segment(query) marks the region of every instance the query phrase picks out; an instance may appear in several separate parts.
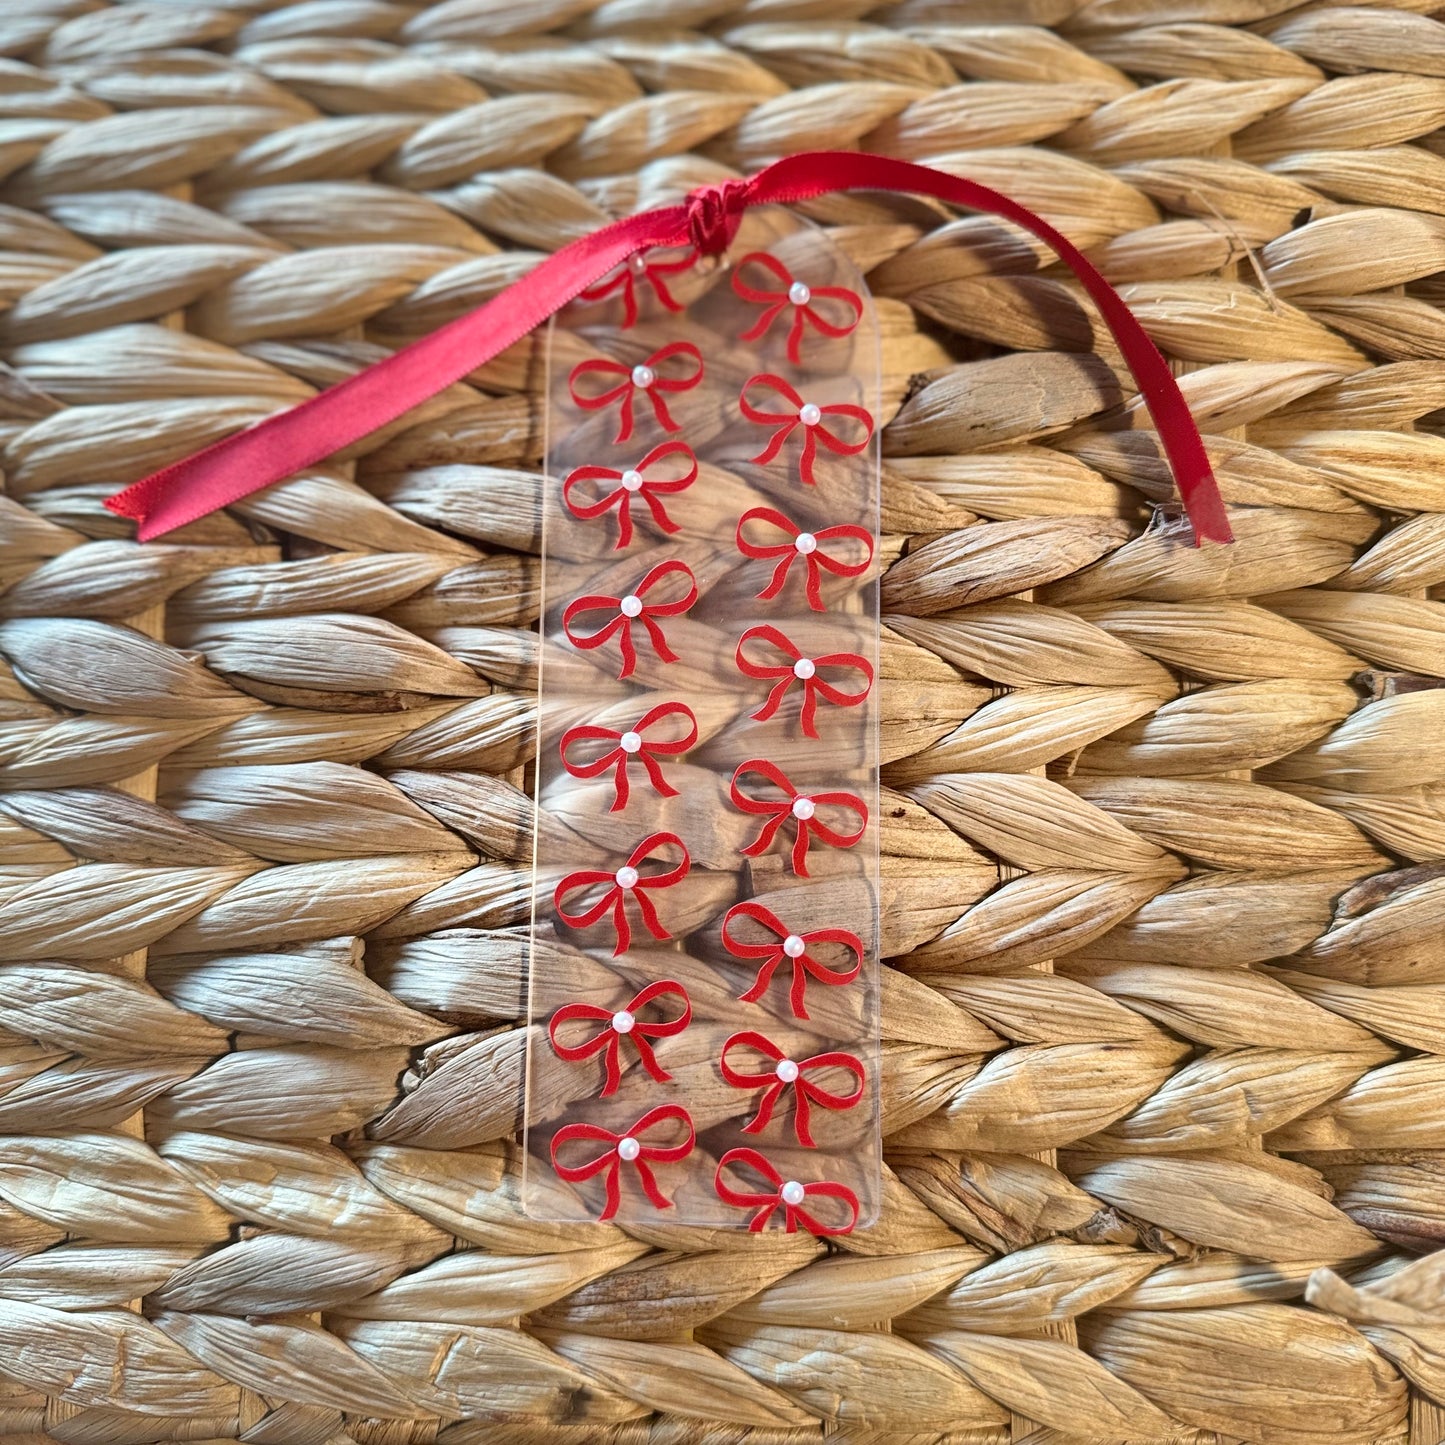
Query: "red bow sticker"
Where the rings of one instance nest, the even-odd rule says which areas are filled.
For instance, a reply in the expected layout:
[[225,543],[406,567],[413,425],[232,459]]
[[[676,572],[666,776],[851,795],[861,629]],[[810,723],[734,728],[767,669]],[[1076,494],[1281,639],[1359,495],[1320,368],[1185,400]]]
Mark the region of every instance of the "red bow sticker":
[[[806,322],[828,338],[843,338],[856,328],[863,313],[863,302],[855,292],[842,287],[812,286],[794,278],[776,258],[765,252],[754,252],[742,257],[732,275],[732,288],[744,300],[762,305],[766,308],[757,322],[739,338],[744,341],[754,341],[765,335],[776,318],[787,309],[792,308],[792,319],[786,344],[788,358],[795,365],[801,364],[800,348]],[[844,323],[831,322],[816,310],[813,303],[820,299],[840,302],[850,314]],[[751,264],[761,266],[775,278],[778,284],[772,288],[754,286],[744,279],[743,269]]]
[[[655,418],[665,431],[673,432],[679,429],[668,410],[662,394],[688,391],[702,381],[704,364],[697,346],[687,342],[674,342],[656,351],[643,362],[631,367],[615,360],[595,358],[578,363],[570,373],[568,385],[573,401],[584,410],[601,410],[615,401],[620,401],[619,428],[614,441],[621,444],[633,435],[635,397],[639,390],[650,400]],[[622,380],[602,391],[591,394],[579,393],[578,384],[586,376],[620,376]],[[695,364],[695,371],[679,376],[664,376],[662,367],[675,356],[688,356]]]
[[663,278],[691,269],[699,259],[696,247],[688,249],[681,259],[672,261],[654,261],[641,251],[633,254],[607,278],[581,292],[579,300],[591,303],[600,302],[620,290],[622,296],[624,311],[621,327],[627,330],[635,325],[639,316],[637,284],[640,280],[648,284],[662,306],[675,314],[684,308],[673,298]]
[[[626,907],[629,896],[635,901],[644,925],[655,939],[666,940],[671,936],[661,925],[648,890],[663,889],[676,885],[688,874],[691,864],[690,854],[682,840],[672,833],[660,832],[651,835],[638,844],[625,864],[614,873],[603,870],[582,870],[565,876],[554,889],[554,904],[558,917],[573,928],[586,928],[611,911],[616,937],[615,957],[625,953],[631,945],[631,929]],[[665,846],[676,847],[682,855],[679,863],[661,873],[643,874],[639,867],[652,851]],[[598,900],[577,913],[568,912],[563,899],[571,892],[591,889],[600,884],[610,885]]]
[[[864,408],[849,404],[818,405],[804,400],[786,380],[773,374],[758,374],[745,382],[739,401],[740,412],[752,423],[777,426],[777,430],[764,448],[752,461],[759,464],[771,463],[795,428],[803,427],[803,442],[799,466],[800,479],[807,485],[814,485],[813,467],[819,444],[836,455],[855,455],[866,448],[873,434],[873,419]],[[748,391],[754,387],[770,387],[790,406],[788,411],[764,411],[749,400]],[[829,429],[823,419],[832,416],[846,418],[864,429],[861,440],[849,443]]]
[[[800,794],[780,768],[763,758],[744,761],[734,772],[730,785],[731,800],[742,812],[770,816],[755,840],[741,850],[748,857],[760,856],[770,848],[783,823],[791,818],[797,824],[791,859],[795,877],[809,877],[807,858],[811,836],[816,834],[822,841],[834,847],[846,848],[858,843],[866,829],[868,818],[867,806],[859,796],[843,791],[828,791],[806,795]],[[850,810],[859,820],[857,828],[850,833],[839,833],[817,817],[817,808],[834,806]],[[741,779],[748,773],[756,774],[783,792],[781,799],[761,799],[748,796],[741,789]]]
[[[655,525],[670,536],[681,529],[669,517],[658,495],[680,492],[691,486],[698,476],[698,463],[690,447],[681,442],[666,442],[652,449],[633,468],[620,469],[591,465],[574,468],[563,481],[562,494],[565,507],[580,520],[591,520],[616,507],[618,514],[618,539],[613,550],[623,550],[632,543],[634,530],[630,507],[635,496],[648,506]],[[685,457],[689,466],[684,476],[676,478],[650,477],[647,470],[670,456]],[[603,495],[588,501],[581,500],[573,494],[586,482],[612,482],[617,484]]]
[[[779,510],[758,506],[745,512],[738,522],[735,538],[737,549],[742,555],[754,559],[779,558],[770,583],[756,595],[759,600],[771,600],[781,592],[793,563],[801,558],[806,568],[805,594],[811,610],[825,611],[821,593],[822,570],[844,577],[859,577],[868,570],[873,558],[873,539],[866,527],[848,524],[830,526],[815,532],[803,531]],[[862,543],[866,551],[862,561],[848,562],[829,555],[825,544],[842,538]],[[745,538],[744,529],[749,522],[766,523],[784,533],[787,540],[777,543],[758,543]]]
[[[691,709],[678,701],[656,705],[644,714],[628,730],[619,731],[596,725],[578,725],[567,730],[559,741],[559,755],[568,774],[580,779],[596,778],[610,767],[614,768],[615,801],[609,811],[617,812],[625,809],[630,797],[628,763],[635,759],[641,762],[656,793],[666,797],[676,797],[679,791],[668,783],[662,773],[656,755],[674,755],[684,753],[696,743],[699,734],[696,718]],[[668,716],[686,717],[689,730],[685,737],[670,740],[650,739],[644,735],[654,726]],[[567,754],[574,745],[588,742],[613,742],[615,747],[587,763],[574,762]]]
[[[735,957],[763,960],[752,986],[739,997],[742,1002],[756,1002],[766,992],[776,971],[785,958],[791,961],[792,971],[789,1000],[793,1016],[801,1020],[809,1020],[806,1004],[806,987],[809,976],[829,986],[845,985],[857,978],[863,963],[863,944],[856,934],[842,928],[826,928],[801,934],[794,933],[765,906],[750,900],[734,905],[724,917],[720,935],[725,946]],[[851,967],[839,970],[831,969],[811,955],[811,949],[818,944],[840,944],[855,956]],[[736,939],[731,932],[732,922],[739,917],[750,918],[776,935],[775,939],[762,943],[749,943]]]
[[[564,633],[575,646],[585,650],[598,648],[615,635],[619,637],[622,665],[618,675],[619,680],[629,678],[636,667],[637,655],[632,636],[632,624],[639,623],[645,628],[657,657],[666,662],[677,662],[678,656],[669,648],[657,618],[685,613],[697,600],[698,588],[692,570],[682,561],[669,560],[651,568],[632,593],[619,597],[591,593],[575,599],[563,611],[562,624]],[[690,587],[683,598],[669,602],[646,602],[647,593],[669,575],[685,575]],[[594,632],[578,635],[572,631],[573,622],[585,613],[594,611],[609,612],[611,617]]]
[[[648,985],[617,1011],[581,1002],[563,1005],[553,1014],[548,1026],[549,1038],[557,1055],[568,1062],[584,1061],[599,1053],[604,1053],[606,1081],[600,1096],[605,1097],[615,1093],[621,1084],[620,1047],[622,1038],[630,1038],[637,1051],[640,1063],[652,1079],[662,1083],[672,1077],[657,1062],[649,1040],[678,1035],[691,1021],[691,1004],[685,988],[674,980],[661,980]],[[579,1044],[567,1045],[558,1040],[558,1028],[575,1020],[601,1021],[607,1025]],[[664,996],[681,999],[682,1010],[678,1018],[658,1021],[638,1018],[639,1011]]]
[[[753,1134],[761,1132],[771,1120],[775,1108],[785,1090],[791,1087],[795,1090],[794,1127],[798,1142],[808,1148],[816,1147],[810,1131],[810,1106],[815,1103],[828,1110],[846,1110],[857,1104],[865,1092],[865,1075],[863,1065],[854,1055],[844,1052],[826,1052],[798,1061],[788,1058],[778,1046],[762,1034],[748,1031],[734,1034],[724,1043],[720,1058],[720,1068],[725,1081],[733,1087],[743,1089],[765,1088],[753,1119],[743,1127],[743,1132]],[[808,1073],[838,1067],[852,1074],[856,1085],[849,1094],[834,1092],[809,1079]],[[729,1050],[751,1048],[772,1062],[763,1072],[743,1073],[729,1062]]]
[[[760,680],[776,680],[763,706],[750,715],[755,721],[765,721],[776,715],[785,695],[796,681],[802,684],[800,723],[804,736],[817,740],[816,713],[819,698],[836,706],[851,707],[863,702],[871,689],[874,675],[872,664],[861,655],[841,652],[808,658],[776,627],[764,625],[750,628],[740,638],[735,653],[736,665],[745,676]],[[855,692],[846,692],[817,675],[822,668],[846,668],[862,674],[865,680],[862,688]],[[769,643],[789,660],[779,664],[765,664],[753,661],[744,654],[747,644],[755,640]]]
[[[815,1236],[835,1236],[849,1234],[858,1223],[859,1205],[856,1194],[845,1185],[832,1181],[802,1182],[785,1179],[761,1153],[749,1148],[736,1148],[726,1152],[719,1161],[715,1175],[715,1191],[723,1201],[736,1207],[757,1210],[748,1226],[749,1232],[761,1232],[779,1207],[784,1209],[784,1232],[795,1234],[800,1226]],[[804,1203],[813,1198],[840,1199],[849,1213],[845,1222],[825,1224],[803,1208]],[[724,1183],[724,1171],[744,1165],[762,1177],[771,1188],[761,1192],[741,1192]]]
[[[583,1182],[606,1170],[604,1207],[597,1220],[605,1223],[615,1215],[620,1205],[620,1168],[624,1162],[635,1166],[640,1185],[650,1202],[659,1209],[671,1208],[671,1201],[662,1194],[650,1165],[680,1161],[692,1151],[696,1133],[688,1112],[678,1104],[658,1105],[640,1117],[623,1135],[589,1123],[571,1123],[558,1128],[551,1141],[550,1151],[556,1175],[568,1182]],[[566,1165],[558,1157],[560,1151],[574,1141],[599,1142],[608,1147],[582,1164]],[[686,1136],[679,1144],[649,1143],[643,1136],[676,1120],[686,1125]]]

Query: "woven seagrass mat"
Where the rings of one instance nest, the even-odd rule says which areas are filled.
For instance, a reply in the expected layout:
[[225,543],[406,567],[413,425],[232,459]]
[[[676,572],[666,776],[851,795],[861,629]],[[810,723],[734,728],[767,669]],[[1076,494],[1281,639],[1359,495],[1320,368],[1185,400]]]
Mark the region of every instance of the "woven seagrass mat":
[[[0,764],[0,1439],[16,1441],[410,1445],[425,1442],[1149,1441],[1436,1444],[1444,1426],[1445,972],[1445,324],[1445,29],[1428,1],[1364,6],[1197,0],[401,0],[3,0],[0,72]],[[852,195],[808,208],[870,276],[885,329],[886,1201],[882,1224],[843,1241],[535,1224],[515,1209],[536,571],[539,344],[524,344],[348,455],[144,549],[99,504],[117,486],[327,384],[491,296],[554,248],[612,218],[796,149],[857,146],[924,161],[1006,188],[1089,250],[1177,365],[1220,470],[1239,545],[1183,548],[1155,438],[1092,311],[1052,258],[1010,226],[904,199]]]

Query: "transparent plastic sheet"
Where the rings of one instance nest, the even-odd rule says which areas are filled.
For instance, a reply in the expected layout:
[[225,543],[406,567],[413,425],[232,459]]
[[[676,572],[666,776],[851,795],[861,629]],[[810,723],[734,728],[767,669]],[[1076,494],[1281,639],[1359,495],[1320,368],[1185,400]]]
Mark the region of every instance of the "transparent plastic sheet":
[[781,209],[752,210],[721,263],[674,251],[642,256],[565,311],[550,332],[534,904],[525,1113],[524,1208],[532,1217],[844,1233],[876,1218],[880,1193],[877,773],[879,361],[878,323],[860,274],[824,234]]

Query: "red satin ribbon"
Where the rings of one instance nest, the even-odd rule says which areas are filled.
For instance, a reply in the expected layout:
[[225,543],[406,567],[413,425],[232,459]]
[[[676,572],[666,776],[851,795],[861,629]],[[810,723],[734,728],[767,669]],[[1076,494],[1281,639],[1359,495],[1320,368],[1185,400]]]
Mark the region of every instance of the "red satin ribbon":
[[1167,362],[1122,299],[1079,249],[1046,220],[996,190],[927,166],[859,152],[811,152],[785,157],[750,178],[702,188],[675,205],[620,220],[568,245],[492,300],[324,392],[158,471],[108,500],[111,510],[137,520],[139,540],[152,539],[321,461],[398,418],[501,353],[637,252],[690,243],[705,255],[721,254],[731,244],[744,210],[753,205],[801,203],[839,190],[875,189],[928,195],[954,205],[1001,215],[1043,240],[1076,275],[1108,326],[1154,419],[1198,540],[1231,541],[1229,524],[1201,438]]
[[[776,318],[787,308],[792,307],[793,316],[786,344],[787,357],[795,365],[801,364],[801,344],[805,323],[809,323],[822,335],[834,339],[846,336],[855,329],[863,313],[863,303],[857,294],[843,287],[825,286],[807,286],[807,299],[794,300],[791,288],[799,283],[775,257],[765,252],[752,252],[740,259],[732,276],[733,290],[743,299],[766,307],[758,322],[739,336],[741,341],[754,341],[765,335]],[[841,302],[851,312],[851,318],[845,325],[830,322],[814,308],[813,303],[819,297]],[[753,286],[744,279],[745,268],[751,264],[762,266],[778,280],[779,286],[774,289]]]
[[[688,391],[700,383],[704,373],[704,364],[698,349],[691,342],[677,341],[662,347],[637,366],[602,358],[589,359],[574,365],[568,380],[569,392],[574,402],[584,410],[602,410],[616,400],[620,402],[619,428],[613,442],[620,443],[631,438],[634,428],[634,400],[639,389],[649,399],[655,418],[665,431],[674,432],[680,427],[674,422],[663,398],[663,393]],[[584,377],[620,375],[623,380],[603,391],[594,393],[579,392],[577,383]],[[696,364],[695,372],[679,377],[665,377],[660,368],[675,356],[689,356]],[[640,379],[650,373],[650,379]]]
[[[755,424],[776,426],[775,432],[763,449],[751,459],[755,464],[767,464],[776,458],[793,431],[802,427],[803,439],[799,462],[799,477],[806,485],[815,485],[813,469],[819,443],[836,455],[857,455],[867,446],[873,432],[873,418],[864,408],[850,404],[837,403],[817,406],[818,420],[805,422],[802,414],[806,404],[798,392],[784,379],[771,373],[752,376],[744,385],[739,398],[739,408],[745,418]],[[755,386],[770,388],[783,398],[790,409],[782,411],[764,410],[749,400],[748,391]],[[863,427],[862,440],[849,442],[828,427],[824,419],[831,416],[846,418]]]
[[[576,647],[586,650],[598,648],[615,635],[619,636],[622,665],[618,675],[619,680],[630,678],[636,666],[637,656],[632,636],[632,623],[639,623],[645,628],[657,657],[666,662],[677,662],[678,656],[669,647],[657,618],[679,614],[688,610],[698,598],[698,588],[692,571],[681,561],[669,560],[651,568],[628,598],[591,593],[575,599],[563,610],[562,623],[564,633]],[[683,573],[689,580],[689,590],[682,599],[664,603],[647,603],[645,595],[665,577]],[[579,635],[573,633],[572,623],[589,610],[612,612],[610,619],[595,632]],[[622,610],[629,598],[641,603],[640,609],[630,615]]]
[[662,277],[689,270],[696,262],[698,255],[696,247],[689,247],[681,259],[668,262],[652,260],[640,253],[633,255],[609,277],[581,292],[579,299],[591,303],[600,302],[620,290],[624,308],[622,327],[628,329],[635,325],[640,315],[635,283],[640,279],[650,286],[661,305],[671,312],[682,311],[682,305],[674,299]]
[[[805,595],[813,611],[825,611],[821,593],[821,572],[825,570],[838,576],[858,577],[867,571],[873,559],[873,541],[870,532],[862,526],[843,524],[826,527],[814,533],[805,533],[783,513],[772,508],[758,507],[744,513],[738,523],[735,536],[736,547],[742,555],[755,559],[779,558],[769,585],[755,595],[761,600],[771,600],[781,592],[793,563],[801,557],[806,567]],[[827,554],[823,544],[843,537],[861,542],[867,550],[862,562],[847,563]],[[743,534],[748,522],[765,522],[784,532],[789,540],[774,545],[750,542]],[[806,551],[799,547],[799,538],[810,539],[812,546]]]
[[[784,1209],[784,1231],[796,1234],[799,1225],[815,1236],[835,1236],[849,1234],[857,1224],[859,1204],[856,1194],[845,1185],[832,1181],[818,1181],[802,1184],[797,1181],[785,1181],[776,1168],[758,1151],[748,1148],[736,1148],[726,1152],[719,1161],[715,1175],[715,1191],[723,1201],[736,1207],[757,1210],[748,1226],[749,1232],[760,1233],[780,1206]],[[801,1206],[804,1200],[819,1197],[841,1199],[850,1212],[847,1222],[839,1225],[825,1225]],[[743,1164],[760,1174],[773,1188],[763,1192],[742,1192],[724,1184],[724,1170]],[[785,1196],[792,1192],[791,1186],[798,1190],[797,1202]]]
[[[780,630],[769,624],[748,628],[739,640],[735,653],[735,664],[744,675],[759,680],[777,679],[764,704],[750,716],[756,721],[767,721],[777,713],[785,695],[796,681],[802,684],[800,723],[803,735],[817,740],[816,716],[818,697],[837,706],[848,707],[864,702],[871,688],[874,674],[871,663],[860,655],[840,652],[807,659]],[[866,682],[860,691],[849,693],[823,679],[816,671],[824,668],[848,668],[862,673]],[[791,660],[783,664],[769,665],[757,663],[746,657],[744,647],[754,638],[769,643]],[[811,664],[812,670],[804,673],[797,670],[800,663]]]
[[[734,1034],[724,1043],[719,1059],[720,1069],[726,1082],[735,1088],[750,1089],[766,1086],[754,1116],[742,1129],[751,1135],[761,1132],[771,1120],[775,1107],[789,1086],[795,1090],[794,1125],[797,1142],[808,1148],[816,1147],[810,1131],[810,1109],[813,1102],[828,1110],[845,1110],[859,1103],[865,1090],[865,1071],[856,1056],[840,1051],[826,1052],[798,1061],[788,1059],[783,1050],[762,1034],[747,1031]],[[834,1092],[809,1079],[807,1074],[828,1068],[843,1068],[854,1076],[856,1087],[848,1095]],[[773,1067],[759,1073],[744,1073],[733,1067],[728,1058],[729,1051],[735,1048],[751,1048],[772,1061]],[[778,1067],[789,1065],[797,1071],[791,1079],[781,1077]]]
[[[599,1053],[604,1053],[606,1082],[601,1092],[602,1098],[614,1094],[621,1085],[620,1042],[625,1037],[630,1038],[635,1046],[642,1066],[654,1081],[667,1082],[672,1076],[658,1064],[650,1043],[650,1039],[674,1036],[686,1028],[691,1019],[691,1003],[685,988],[674,980],[659,980],[645,987],[618,1011],[580,1002],[566,1004],[556,1010],[548,1024],[549,1038],[557,1055],[568,1062],[584,1061]],[[580,1044],[566,1045],[558,1040],[558,1027],[575,1020],[602,1021],[606,1026]],[[681,1014],[675,1019],[655,1021],[635,1017],[641,1009],[662,997],[680,997],[683,1006]],[[617,1026],[619,1022],[626,1024],[620,1031]]]
[[[696,717],[688,706],[678,701],[656,705],[647,712],[626,732],[606,728],[599,725],[578,725],[567,730],[559,741],[559,754],[564,767],[569,774],[582,780],[598,776],[610,767],[614,768],[615,800],[609,812],[618,812],[626,807],[630,796],[628,764],[633,758],[641,762],[655,792],[664,797],[676,797],[679,791],[666,781],[655,755],[672,755],[684,753],[696,743],[698,736]],[[652,726],[668,716],[686,717],[690,731],[684,738],[671,740],[650,740],[644,735]],[[617,745],[609,751],[588,763],[577,763],[568,758],[568,750],[574,744],[589,741],[611,741]],[[624,746],[629,732],[636,741],[636,747]]]
[[[797,824],[791,859],[795,876],[808,878],[807,857],[811,838],[814,834],[833,847],[847,848],[857,843],[866,829],[868,817],[867,806],[859,796],[843,791],[830,791],[801,795],[780,768],[765,759],[750,759],[739,765],[730,782],[730,799],[740,810],[751,814],[770,816],[755,840],[741,850],[747,856],[759,856],[767,851],[784,822],[791,818]],[[858,829],[848,834],[841,833],[825,825],[816,815],[816,807],[838,806],[852,811],[859,819]],[[778,800],[753,798],[742,792],[740,782],[747,773],[756,773],[781,791],[785,796]],[[799,801],[812,805],[812,810],[796,808]]]
[[[695,1141],[695,1130],[688,1112],[678,1104],[655,1106],[638,1119],[625,1134],[617,1134],[594,1124],[580,1122],[563,1125],[553,1136],[550,1148],[553,1165],[558,1177],[568,1182],[585,1182],[606,1170],[604,1207],[598,1218],[599,1222],[610,1221],[620,1206],[620,1169],[623,1162],[633,1162],[643,1190],[650,1202],[659,1209],[671,1207],[671,1202],[661,1192],[650,1165],[680,1161],[691,1152]],[[566,1165],[558,1160],[559,1151],[573,1141],[599,1142],[608,1146],[603,1152],[579,1165]],[[676,1120],[686,1123],[686,1138],[680,1144],[668,1145],[645,1142],[642,1136],[659,1126]],[[632,1161],[625,1160],[620,1149],[630,1138],[639,1148]]]
[[[720,933],[724,945],[736,957],[763,960],[753,983],[740,997],[740,1001],[755,1002],[766,992],[779,965],[787,958],[793,964],[789,1000],[794,1018],[809,1020],[806,1004],[806,987],[809,976],[830,987],[850,983],[859,975],[863,960],[863,944],[856,934],[842,928],[826,928],[795,935],[765,906],[752,900],[733,905],[724,918]],[[811,956],[810,949],[814,943],[837,943],[849,949],[856,959],[851,968],[833,970]],[[734,939],[730,931],[731,922],[738,916],[748,917],[778,935],[775,942],[753,944]],[[796,952],[787,951],[793,939]]]
[[[634,528],[630,508],[634,495],[646,503],[657,526],[668,535],[677,533],[681,526],[671,521],[658,495],[680,492],[693,484],[699,474],[697,460],[689,445],[679,441],[662,443],[647,453],[630,471],[633,476],[633,486],[627,486],[629,471],[594,465],[575,467],[564,480],[562,491],[564,505],[579,520],[592,520],[615,506],[618,512],[618,539],[613,550],[623,550],[632,543]],[[686,456],[690,468],[682,478],[652,478],[647,475],[648,468],[669,456]],[[591,501],[577,501],[572,494],[578,485],[588,481],[610,481],[619,484],[603,496]]]
[[[638,844],[624,866],[615,873],[604,870],[583,870],[567,875],[556,885],[553,902],[558,917],[573,928],[587,928],[611,910],[617,943],[613,956],[621,956],[631,945],[631,929],[625,904],[629,895],[635,900],[644,925],[654,938],[666,941],[670,936],[661,925],[647,890],[670,888],[687,875],[691,864],[690,854],[682,840],[672,833],[660,832],[650,835]],[[668,845],[678,848],[682,855],[680,862],[664,872],[643,875],[639,867],[651,852]],[[579,913],[568,912],[563,901],[568,893],[593,887],[599,884],[611,885],[599,899]],[[618,878],[629,870],[636,880],[628,885]]]

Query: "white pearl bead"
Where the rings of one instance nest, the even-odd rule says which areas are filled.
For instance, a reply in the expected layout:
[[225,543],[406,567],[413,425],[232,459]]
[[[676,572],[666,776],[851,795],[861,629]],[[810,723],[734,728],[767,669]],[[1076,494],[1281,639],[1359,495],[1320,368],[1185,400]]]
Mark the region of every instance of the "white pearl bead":
[[611,1029],[618,1034],[623,1035],[630,1033],[633,1029],[635,1024],[635,1016],[627,1010],[621,1010],[613,1014],[611,1021]]
[[780,1195],[784,1203],[792,1206],[796,1206],[802,1203],[806,1197],[805,1187],[797,1181],[788,1181],[783,1184]]
[[622,474],[621,485],[626,491],[635,493],[643,487],[643,476],[636,470],[627,470]]
[[798,553],[805,555],[813,553],[817,547],[817,538],[809,532],[800,532],[795,540],[795,547]]
[[620,599],[619,607],[623,616],[630,618],[634,618],[640,615],[643,609],[643,604],[640,598],[634,594],[629,594]]
[[818,405],[811,403],[806,403],[800,409],[798,415],[803,424],[809,427],[817,426],[821,419],[822,412]]
[[783,951],[790,958],[800,957],[805,952],[806,946],[803,939],[795,934],[789,934],[785,939],[783,945]]
[[622,1160],[629,1162],[635,1161],[641,1154],[641,1146],[635,1138],[625,1137],[617,1144],[617,1153]]
[[640,275],[644,274],[647,268],[647,263],[644,257],[640,252],[629,257],[628,262],[629,267],[635,274]]
[[632,369],[631,380],[635,386],[645,389],[651,387],[656,379],[656,373],[651,367],[644,365],[638,365]]
[[793,801],[791,810],[794,818],[802,820],[811,819],[815,813],[816,806],[813,800],[807,797],[798,797]]
[[807,305],[811,298],[811,290],[806,284],[800,281],[794,281],[788,290],[788,298],[793,305],[801,307]]
[[790,1059],[785,1058],[779,1061],[776,1067],[776,1077],[786,1083],[794,1083],[799,1076],[800,1070],[798,1064]]
[[615,873],[615,881],[621,888],[629,890],[635,888],[639,880],[639,874],[636,868],[629,866],[624,866]]
[[623,751],[630,754],[634,754],[640,751],[642,747],[642,738],[637,732],[628,730],[621,735],[619,742]]
[[793,666],[793,672],[796,678],[803,680],[811,679],[815,675],[816,666],[813,660],[806,658],[800,658]]

